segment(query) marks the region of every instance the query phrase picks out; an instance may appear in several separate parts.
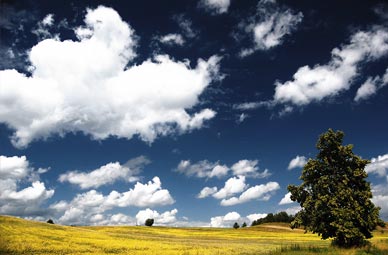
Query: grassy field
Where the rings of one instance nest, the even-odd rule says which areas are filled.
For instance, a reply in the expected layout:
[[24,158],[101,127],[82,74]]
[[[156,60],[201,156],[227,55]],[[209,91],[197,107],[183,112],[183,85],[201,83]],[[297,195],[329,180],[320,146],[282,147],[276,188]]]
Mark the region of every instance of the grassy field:
[[123,227],[119,226],[109,227],[75,227],[55,225],[31,221],[5,216],[0,216],[0,254],[141,254],[165,254],[188,255],[217,254],[221,255],[252,254],[351,254],[359,255],[368,254],[388,254],[388,229],[381,229],[375,232],[371,247],[362,249],[337,249],[330,247],[330,241],[324,241],[312,234],[304,234],[304,230],[290,230],[286,224],[267,224],[256,227],[240,229],[186,228],[178,228],[133,226]]

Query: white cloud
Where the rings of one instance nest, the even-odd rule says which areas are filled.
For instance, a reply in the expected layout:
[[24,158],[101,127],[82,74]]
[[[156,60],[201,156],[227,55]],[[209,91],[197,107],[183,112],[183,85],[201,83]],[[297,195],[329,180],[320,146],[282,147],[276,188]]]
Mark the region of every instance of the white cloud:
[[386,220],[388,217],[388,195],[374,195],[372,199],[372,202],[377,206],[381,208],[380,210],[380,214],[384,216]]
[[[373,196],[372,201],[375,205],[381,208],[380,213],[381,216],[385,218],[385,221],[388,217],[388,187],[387,183],[384,183],[385,184],[373,185],[372,186],[372,192]],[[387,181],[388,183],[388,175],[387,177]]]
[[381,207],[380,213],[381,217],[383,217],[386,221],[388,218],[388,184],[387,186],[388,180],[388,154],[387,154],[376,157],[378,158],[372,158],[370,163],[365,167],[365,171],[369,174],[375,174],[380,177],[385,179],[386,183],[375,185],[372,184],[372,188],[371,188],[373,196],[372,201],[375,205]]
[[260,102],[244,102],[246,103],[234,104],[233,107],[234,109],[241,110],[251,110],[256,109],[261,106],[262,106],[262,103]]
[[[127,215],[120,213],[112,215],[111,215],[109,219],[104,225],[133,225],[134,223],[134,219],[131,217]],[[97,214],[97,216],[100,216],[100,214]],[[97,225],[101,225],[103,224],[99,224]]]
[[376,93],[377,89],[377,84],[376,86],[377,80],[375,79],[371,79],[373,78],[369,77],[366,82],[361,85],[358,89],[355,96],[354,101],[358,102],[359,101],[370,97]]
[[272,193],[280,188],[279,184],[276,182],[269,182],[266,184],[257,185],[255,186],[250,188],[245,191],[238,197],[232,197],[227,199],[223,199],[220,204],[223,206],[230,206],[238,204],[245,203],[252,200],[257,199],[266,201],[269,200],[272,195]]
[[191,20],[185,15],[184,14],[180,14],[178,15],[174,15],[173,18],[176,22],[177,24],[180,28],[183,34],[186,38],[193,39],[198,35],[198,31],[197,30],[193,28],[193,24]]
[[228,9],[230,5],[230,0],[202,0],[199,2],[199,6],[206,9],[209,12],[213,14],[220,14],[228,12]]
[[244,113],[241,113],[238,118],[237,120],[237,124],[238,122],[239,124],[243,122],[246,118],[248,118],[249,115]]
[[142,210],[141,210],[137,213],[136,218],[137,225],[144,225],[146,220],[149,219],[154,219],[154,225],[171,225],[173,224],[177,221],[176,216],[178,212],[177,208],[170,211],[167,211],[163,213],[159,213],[158,211],[147,208],[148,209]]
[[297,28],[298,24],[302,21],[303,15],[301,12],[295,14],[292,10],[285,8],[287,7],[280,6],[274,1],[261,0],[258,4],[256,16],[249,19],[247,24],[243,22],[239,27],[243,27],[245,33],[247,33],[253,37],[253,42],[254,46],[244,49],[240,52],[240,56],[243,57],[247,56],[258,50],[268,50],[282,44],[285,36],[290,34]]
[[281,200],[279,203],[279,205],[282,205],[294,203],[295,202],[291,200],[291,194],[289,191]]
[[[71,171],[60,175],[59,180],[61,182],[68,182],[72,184],[78,185],[81,189],[96,188],[104,185],[111,184],[119,180],[122,180],[128,182],[133,182],[139,179],[137,175],[140,173],[142,166],[137,166],[133,169],[129,167],[122,165],[118,162],[113,163],[109,163],[99,168],[87,173],[83,172],[75,171]],[[144,162],[149,162],[147,158],[141,157],[139,158],[147,160]]]
[[106,201],[108,205],[113,205],[121,207],[125,207],[131,205],[139,207],[149,207],[173,204],[174,201],[170,194],[168,190],[161,188],[161,182],[159,177],[154,177],[152,180],[145,184],[138,182],[135,184],[134,188],[124,193],[120,193],[113,191],[109,194]]
[[168,190],[161,188],[161,183],[159,177],[154,177],[153,180],[145,184],[139,182],[135,184],[134,188],[122,193],[113,190],[106,196],[95,190],[91,190],[85,193],[78,194],[73,200],[69,202],[61,201],[50,206],[50,208],[62,213],[62,216],[60,216],[59,221],[64,224],[85,224],[91,221],[92,217],[97,214],[102,214],[107,211],[120,206],[122,208],[131,206],[142,207],[153,207],[173,204],[174,201]]
[[44,19],[38,22],[35,29],[34,28],[31,32],[37,36],[39,40],[41,40],[51,38],[59,39],[59,34],[52,34],[50,31],[50,27],[52,27],[54,23],[54,14],[49,14],[45,16]]
[[249,225],[255,220],[266,217],[268,215],[266,214],[262,214],[258,213],[250,214],[245,217],[242,217],[239,213],[232,211],[234,212],[230,212],[223,216],[216,216],[211,218],[210,221],[210,227],[232,227],[235,222],[239,223],[240,225],[244,222],[248,224]]
[[159,41],[164,44],[169,45],[177,45],[181,46],[184,45],[185,41],[181,34],[168,34],[163,36],[162,36],[158,38]]
[[[54,189],[46,189],[45,184],[39,180],[39,175],[47,171],[47,169],[38,169],[36,170],[29,166],[29,162],[25,156],[18,157],[18,156],[9,157],[1,155],[0,158],[0,214],[6,214],[18,216],[41,216],[46,214],[45,210],[41,207],[43,203],[54,195]],[[31,186],[19,190],[20,182],[31,182]]]
[[94,10],[88,9],[84,20],[86,26],[76,28],[75,33],[78,39],[74,41],[70,40],[48,39],[40,42],[30,49],[31,77],[14,70],[0,70],[0,121],[15,130],[11,142],[18,147],[24,147],[34,140],[50,137],[55,134],[62,136],[69,132],[81,132],[95,139],[104,139],[111,136],[130,139],[135,135],[147,142],[152,142],[158,137],[177,132],[182,133],[202,127],[205,121],[214,117],[216,113],[210,109],[204,109],[191,115],[186,111],[199,103],[198,97],[213,80],[221,78],[218,74],[220,57],[212,56],[207,60],[199,59],[196,68],[191,68],[188,62],[175,61],[166,55],[159,55],[136,65],[127,65],[136,55],[137,40],[133,30],[113,9],[100,6]]
[[247,215],[248,220],[249,218],[250,223],[251,223],[256,220],[258,219],[265,218],[267,215],[268,214],[256,213],[254,214]]
[[[88,216],[90,217],[88,218],[84,218],[85,221],[81,223],[81,222],[78,224],[83,224],[99,226],[106,225],[134,225],[136,224],[136,220],[132,217],[128,215],[122,214],[124,213],[110,214],[105,214],[97,213],[93,215]],[[83,217],[82,211],[78,216]],[[75,213],[78,210],[74,210]]]
[[294,215],[298,213],[302,208],[299,206],[296,206],[288,208],[284,211],[289,215]]
[[290,161],[287,169],[290,170],[296,168],[303,168],[307,162],[307,160],[305,156],[301,156],[297,155],[295,158]]
[[224,216],[220,216],[212,217],[211,219],[210,226],[213,227],[232,227],[234,222],[239,221],[241,217],[237,212],[229,212]]
[[271,175],[271,174],[268,169],[266,169],[262,172],[258,172],[259,169],[258,164],[258,160],[249,160],[245,159],[239,161],[233,165],[232,166],[231,168],[235,176],[236,175],[241,175],[249,177],[260,178],[265,178]]
[[210,178],[215,177],[220,178],[226,176],[231,171],[235,175],[240,175],[248,177],[257,178],[264,178],[270,176],[271,174],[267,168],[263,172],[259,172],[258,160],[249,160],[245,159],[237,162],[230,167],[222,165],[218,162],[213,163],[206,160],[203,160],[193,164],[188,160],[182,160],[178,165],[175,171],[189,176],[194,176],[200,178]]
[[224,187],[222,188],[217,192],[213,194],[213,197],[217,199],[223,199],[235,194],[240,193],[246,189],[248,185],[245,182],[245,176],[236,176],[238,177],[233,177],[228,179],[225,183]]
[[258,170],[258,165],[257,167],[258,161],[259,160],[248,160],[244,159],[246,160],[241,160],[234,164],[231,168],[234,174],[237,175],[243,175],[255,172]]
[[47,15],[46,15],[44,19],[40,22],[45,26],[52,26],[54,22],[54,16],[53,14],[49,14]]
[[373,78],[369,77],[358,89],[355,96],[354,101],[358,102],[362,100],[364,100],[370,97],[375,94],[380,89],[388,84],[388,68],[387,68],[383,77],[377,76]]
[[224,165],[220,165],[218,162],[214,163],[210,162],[206,160],[200,161],[196,163],[192,164],[189,160],[182,160],[178,165],[175,171],[182,173],[188,176],[194,176],[200,178],[210,178],[215,177],[219,178],[227,175],[229,171],[228,167]]
[[212,195],[216,193],[218,189],[216,188],[218,187],[211,187],[213,188],[208,187],[204,187],[206,188],[203,188],[197,196],[197,198],[205,198]]
[[29,174],[30,170],[29,167],[29,163],[26,158],[25,156],[18,157],[18,156],[7,157],[7,156],[0,155],[0,175],[1,179],[21,179],[25,177]]
[[359,74],[359,67],[361,63],[376,60],[386,55],[388,51],[388,32],[384,29],[376,27],[370,31],[359,31],[352,36],[349,44],[344,45],[340,48],[336,48],[332,50],[332,58],[326,65],[316,65],[312,68],[305,66],[301,67],[293,76],[293,80],[282,83],[276,82],[274,101],[275,104],[291,104],[299,106],[303,106],[315,101],[320,101],[325,98],[335,96],[341,92],[349,89],[354,79]]
[[372,158],[370,163],[365,167],[365,171],[369,174],[372,173],[376,174],[381,177],[386,177],[388,173],[388,154],[383,155],[379,156],[376,158]]
[[224,220],[229,221],[235,221],[239,219],[240,219],[241,216],[239,216],[241,215],[235,212],[230,212],[228,213],[224,216]]

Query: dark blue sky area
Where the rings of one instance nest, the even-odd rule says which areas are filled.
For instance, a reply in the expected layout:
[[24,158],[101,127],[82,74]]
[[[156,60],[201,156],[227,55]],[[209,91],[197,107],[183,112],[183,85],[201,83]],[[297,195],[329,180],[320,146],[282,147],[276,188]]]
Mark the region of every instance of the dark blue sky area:
[[344,144],[354,144],[354,153],[372,161],[367,168],[376,204],[381,207],[382,218],[388,220],[388,137],[386,115],[388,103],[388,26],[387,5],[382,1],[292,1],[250,0],[146,1],[2,1],[0,24],[0,191],[0,213],[41,220],[50,217],[63,224],[143,224],[144,218],[154,217],[158,225],[227,227],[236,221],[249,222],[268,213],[284,210],[294,215],[300,208],[287,197],[287,184],[298,184],[301,170],[307,159],[316,156],[315,144],[319,135],[330,128],[345,131]]

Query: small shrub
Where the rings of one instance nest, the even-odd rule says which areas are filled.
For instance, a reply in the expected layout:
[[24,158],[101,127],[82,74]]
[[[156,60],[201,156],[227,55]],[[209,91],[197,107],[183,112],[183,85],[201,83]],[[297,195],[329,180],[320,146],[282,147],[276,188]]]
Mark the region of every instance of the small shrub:
[[149,226],[149,227],[153,225],[154,223],[154,219],[147,219],[145,222],[145,226]]
[[54,221],[51,219],[50,219],[46,221],[48,222],[46,223],[53,224],[54,224]]
[[240,227],[238,223],[236,221],[233,226],[234,229],[238,229]]

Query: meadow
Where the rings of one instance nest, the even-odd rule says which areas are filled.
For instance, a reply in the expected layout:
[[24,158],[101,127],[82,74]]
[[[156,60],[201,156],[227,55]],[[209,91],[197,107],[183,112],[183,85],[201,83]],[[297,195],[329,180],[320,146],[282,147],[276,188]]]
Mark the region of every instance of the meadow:
[[253,227],[236,229],[204,228],[181,228],[161,227],[125,226],[71,227],[26,220],[7,216],[0,216],[0,254],[131,254],[152,254],[193,255],[212,254],[221,255],[286,254],[353,254],[357,255],[372,254],[388,254],[388,228],[374,231],[374,236],[371,240],[371,246],[361,249],[340,249],[331,247],[329,240],[321,240],[316,234],[306,233],[300,229],[291,230],[287,224],[265,224]]

